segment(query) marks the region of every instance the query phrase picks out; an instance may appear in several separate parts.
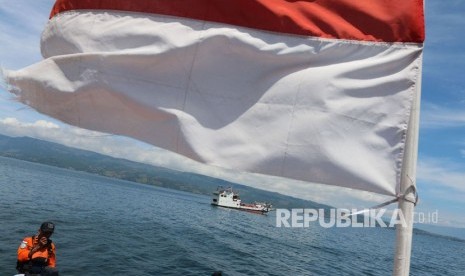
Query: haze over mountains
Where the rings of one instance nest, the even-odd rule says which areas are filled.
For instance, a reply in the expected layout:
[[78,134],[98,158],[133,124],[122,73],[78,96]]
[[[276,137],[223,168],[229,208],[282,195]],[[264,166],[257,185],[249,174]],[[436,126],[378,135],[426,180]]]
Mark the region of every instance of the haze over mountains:
[[[199,194],[210,195],[218,186],[231,187],[239,191],[244,202],[259,201],[271,202],[275,208],[323,208],[327,209],[332,207],[311,201],[295,198],[277,193],[265,191],[211,177],[193,173],[189,173],[112,157],[89,151],[69,147],[59,144],[28,137],[12,137],[0,135],[0,156],[28,161],[72,170],[81,171],[113,178],[178,190]],[[465,229],[423,224],[416,224],[414,229],[417,233],[425,231],[436,234],[448,236],[465,240]]]
[[87,172],[113,178],[178,190],[199,194],[210,195],[220,186],[227,187],[232,187],[240,192],[243,201],[263,201],[272,202],[274,207],[285,208],[330,208],[328,206],[309,201],[261,190],[215,178],[193,173],[182,172],[165,168],[112,157],[89,151],[69,147],[59,144],[28,137],[11,137],[0,135],[0,156],[18,159],[68,169]]

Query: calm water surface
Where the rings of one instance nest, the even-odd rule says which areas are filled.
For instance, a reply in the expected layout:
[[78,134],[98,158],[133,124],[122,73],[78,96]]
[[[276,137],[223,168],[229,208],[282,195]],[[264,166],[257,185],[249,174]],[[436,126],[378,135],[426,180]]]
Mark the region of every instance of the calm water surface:
[[[223,275],[391,275],[395,233],[394,229],[378,228],[373,229],[339,228],[324,229],[315,224],[305,229],[276,228],[274,213],[266,216],[212,207],[208,197],[127,182],[0,157],[0,275],[15,275],[16,249],[24,236],[34,234],[42,221],[51,220],[57,224],[53,239],[57,247],[57,262],[61,275],[101,275],[208,275],[217,270],[223,271]],[[411,275],[465,275],[465,242],[429,235],[415,234],[413,247]]]

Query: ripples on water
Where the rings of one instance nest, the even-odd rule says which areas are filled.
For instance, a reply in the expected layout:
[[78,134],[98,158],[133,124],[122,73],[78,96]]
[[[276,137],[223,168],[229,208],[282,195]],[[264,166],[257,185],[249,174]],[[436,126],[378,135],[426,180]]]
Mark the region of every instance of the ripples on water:
[[[53,238],[57,247],[57,262],[62,275],[100,275],[208,275],[217,270],[223,271],[223,275],[391,275],[395,233],[392,229],[321,228],[317,225],[303,229],[275,228],[275,213],[265,216],[209,206],[209,197],[131,183],[4,158],[0,158],[0,245],[0,275],[13,275],[17,247],[24,236],[34,234],[43,220],[54,220],[57,230]],[[426,235],[414,235],[411,275],[465,275],[465,243],[444,238]]]

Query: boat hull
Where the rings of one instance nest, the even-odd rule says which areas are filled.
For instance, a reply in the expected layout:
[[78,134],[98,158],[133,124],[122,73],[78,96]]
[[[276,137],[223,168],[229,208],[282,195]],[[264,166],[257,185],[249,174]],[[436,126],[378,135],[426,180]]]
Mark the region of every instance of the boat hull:
[[257,214],[261,214],[266,215],[269,211],[265,209],[255,209],[239,207],[225,206],[220,205],[212,203],[211,205],[214,206],[223,208],[232,209],[248,212]]

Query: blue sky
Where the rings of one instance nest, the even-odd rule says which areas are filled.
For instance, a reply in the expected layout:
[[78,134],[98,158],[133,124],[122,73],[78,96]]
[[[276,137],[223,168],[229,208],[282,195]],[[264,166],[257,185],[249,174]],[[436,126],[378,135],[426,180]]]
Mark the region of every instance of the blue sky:
[[[421,116],[417,178],[420,201],[416,211],[431,212],[438,210],[440,224],[465,228],[465,139],[465,38],[463,34],[465,27],[465,0],[426,0],[426,39],[423,63]],[[300,182],[302,190],[286,191],[286,180],[243,173],[237,173],[201,165],[150,146],[124,137],[118,137],[68,126],[44,115],[39,114],[32,109],[16,102],[13,96],[0,87],[0,134],[15,136],[30,136],[75,147],[87,149],[118,157],[130,157],[134,160],[181,170],[197,172],[261,188],[272,186],[286,194],[298,196],[325,203],[347,208],[358,207],[367,207],[385,200],[382,196],[358,191],[348,191],[322,185],[309,185]],[[3,68],[18,69],[25,67],[41,60],[40,49],[40,34],[48,19],[53,0],[0,0],[0,64]]]

